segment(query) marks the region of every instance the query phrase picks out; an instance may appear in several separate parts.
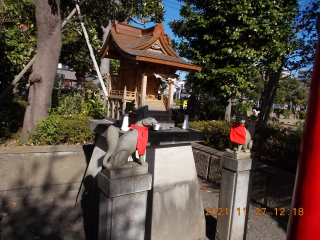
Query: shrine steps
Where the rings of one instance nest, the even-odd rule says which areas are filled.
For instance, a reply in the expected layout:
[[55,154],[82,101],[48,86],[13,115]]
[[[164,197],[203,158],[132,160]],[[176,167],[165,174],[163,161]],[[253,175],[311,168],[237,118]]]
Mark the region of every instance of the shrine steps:
[[149,105],[148,106],[149,113],[151,111],[164,111],[165,113],[166,109],[164,103],[160,100],[146,100],[145,103],[145,105]]

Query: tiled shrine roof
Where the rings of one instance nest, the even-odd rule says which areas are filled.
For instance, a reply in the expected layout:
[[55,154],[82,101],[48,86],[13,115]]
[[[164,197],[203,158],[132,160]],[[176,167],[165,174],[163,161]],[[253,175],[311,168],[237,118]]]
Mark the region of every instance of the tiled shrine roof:
[[125,24],[115,23],[111,28],[110,32],[100,53],[101,58],[115,58],[120,55],[123,57],[133,60],[145,62],[155,63],[157,64],[173,66],[180,70],[193,71],[197,71],[201,70],[201,67],[192,64],[182,59],[171,46],[171,41],[169,35],[165,34],[162,23],[147,29],[142,29]]

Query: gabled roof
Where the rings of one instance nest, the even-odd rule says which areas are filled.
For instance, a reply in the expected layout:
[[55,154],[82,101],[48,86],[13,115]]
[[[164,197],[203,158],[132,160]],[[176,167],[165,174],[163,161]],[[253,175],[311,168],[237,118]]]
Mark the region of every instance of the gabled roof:
[[138,61],[147,62],[171,66],[181,70],[190,71],[197,71],[201,70],[201,67],[192,64],[180,58],[171,45],[171,41],[169,35],[165,34],[162,24],[157,24],[156,26],[146,29],[137,28],[127,24],[115,23],[111,28],[110,32],[100,53],[101,58],[115,58],[119,54],[123,57]]

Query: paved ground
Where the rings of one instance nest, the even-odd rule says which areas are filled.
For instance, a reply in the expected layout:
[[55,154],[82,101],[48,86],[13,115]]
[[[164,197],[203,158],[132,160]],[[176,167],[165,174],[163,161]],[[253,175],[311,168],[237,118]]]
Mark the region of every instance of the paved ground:
[[[259,204],[251,203],[249,213],[248,211],[249,216],[246,240],[284,240],[286,237],[286,232],[288,220],[288,217],[282,217],[276,216],[274,210],[268,208],[264,215],[256,216],[255,213],[257,212],[256,208],[260,209],[265,207]],[[218,208],[219,198],[219,189],[213,184],[203,179],[199,179],[199,182],[204,208]],[[207,228],[207,238],[211,240],[214,239],[216,220],[216,216],[206,216]]]
[[[0,225],[0,240],[7,240],[16,239],[29,240],[41,239],[48,240],[85,240],[85,233],[82,218],[82,211],[80,206],[74,210],[74,203],[76,196],[75,191],[68,194],[42,197],[26,198],[18,200],[13,199],[9,201],[4,201],[0,202]],[[273,210],[269,210],[262,216],[250,216],[248,223],[247,240],[281,239],[285,239],[285,234],[288,219],[284,218],[276,217]],[[199,179],[199,185],[203,201],[204,208],[218,208],[219,194],[219,190],[212,184],[205,180]],[[214,239],[216,220],[217,219],[211,216],[206,216],[207,228],[207,239]],[[261,208],[261,205],[251,204],[249,214],[256,212],[255,208]]]

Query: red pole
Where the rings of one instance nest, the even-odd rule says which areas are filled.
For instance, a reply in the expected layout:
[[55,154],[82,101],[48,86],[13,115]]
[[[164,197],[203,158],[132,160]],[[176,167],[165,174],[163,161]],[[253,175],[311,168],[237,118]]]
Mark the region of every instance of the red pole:
[[293,240],[320,239],[320,215],[319,211],[320,203],[320,42],[319,31],[318,33],[318,43],[316,53],[310,90],[306,120],[300,149],[298,166],[294,194],[290,212],[290,216],[286,240]]

